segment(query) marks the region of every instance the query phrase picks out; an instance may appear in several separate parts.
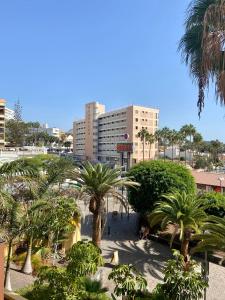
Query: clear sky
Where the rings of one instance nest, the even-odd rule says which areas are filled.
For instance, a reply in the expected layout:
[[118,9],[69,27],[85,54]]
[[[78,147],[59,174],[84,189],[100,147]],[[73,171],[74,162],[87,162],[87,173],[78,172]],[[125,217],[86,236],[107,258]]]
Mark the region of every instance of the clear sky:
[[24,120],[35,120],[65,129],[71,129],[73,120],[82,117],[85,103],[94,100],[105,103],[108,110],[133,104],[151,106],[160,108],[160,126],[166,126],[177,129],[185,123],[193,123],[206,139],[212,139],[219,138],[225,142],[225,109],[216,104],[213,95],[209,94],[201,120],[198,120],[196,104],[197,94],[197,89],[189,76],[188,70],[181,62],[180,55],[177,51],[178,42],[183,32],[184,13],[190,0],[26,0],[8,0],[0,2],[0,97],[7,99],[9,107],[13,107],[13,103],[19,98],[23,108]]

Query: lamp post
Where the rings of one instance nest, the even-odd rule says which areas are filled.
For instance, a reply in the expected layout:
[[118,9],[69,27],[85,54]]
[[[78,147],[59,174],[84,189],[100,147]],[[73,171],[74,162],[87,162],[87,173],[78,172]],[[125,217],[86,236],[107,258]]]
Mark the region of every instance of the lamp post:
[[222,183],[225,179],[224,177],[220,177],[217,179],[221,182],[220,183],[221,194],[223,194],[223,188]]

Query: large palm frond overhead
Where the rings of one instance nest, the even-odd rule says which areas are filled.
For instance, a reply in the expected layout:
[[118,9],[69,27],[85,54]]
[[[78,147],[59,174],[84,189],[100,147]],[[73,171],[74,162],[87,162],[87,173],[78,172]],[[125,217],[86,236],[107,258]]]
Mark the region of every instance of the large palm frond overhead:
[[211,79],[215,84],[215,94],[217,99],[221,104],[225,104],[225,56],[224,52],[225,32],[225,24],[224,20],[225,14],[225,0],[193,0],[190,4],[187,12],[187,16],[185,24],[185,32],[180,42],[179,48],[186,64],[189,65],[191,75],[198,84],[199,92],[197,104],[200,114],[204,106],[205,90],[208,86]]

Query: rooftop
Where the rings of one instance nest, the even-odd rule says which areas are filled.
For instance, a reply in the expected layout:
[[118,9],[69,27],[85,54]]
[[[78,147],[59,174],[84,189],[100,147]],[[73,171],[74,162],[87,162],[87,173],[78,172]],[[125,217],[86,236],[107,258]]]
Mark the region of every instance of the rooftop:
[[[225,174],[221,174],[210,172],[196,171],[192,170],[192,174],[195,179],[195,180],[197,184],[201,184],[211,186],[220,186],[225,187]],[[220,180],[220,178],[224,178],[224,180]]]

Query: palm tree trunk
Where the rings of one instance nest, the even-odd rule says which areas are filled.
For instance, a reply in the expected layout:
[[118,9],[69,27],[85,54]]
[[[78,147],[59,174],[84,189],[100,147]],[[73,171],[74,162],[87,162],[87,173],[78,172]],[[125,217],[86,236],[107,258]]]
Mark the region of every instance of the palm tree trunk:
[[188,239],[184,239],[182,242],[181,247],[181,253],[184,257],[185,261],[189,260],[188,259],[189,247],[189,241]]
[[31,259],[32,253],[32,242],[33,238],[31,236],[30,239],[28,241],[28,246],[26,258],[22,269],[22,272],[26,274],[32,274],[33,271]]
[[187,229],[184,233],[184,238],[181,245],[181,253],[184,257],[185,263],[189,262],[189,244],[191,237],[191,230]]
[[151,144],[150,142],[149,149],[149,161],[151,158]]
[[92,241],[96,246],[100,248],[101,238],[101,214],[97,209],[97,212],[94,212],[93,217],[93,222],[92,237]]
[[6,290],[11,291],[12,291],[11,283],[10,270],[10,262],[11,258],[12,244],[12,240],[10,240],[9,243],[8,248],[8,252],[6,266],[4,282],[4,286]]
[[144,153],[145,149],[145,137],[143,140],[143,162],[145,159],[145,151]]

